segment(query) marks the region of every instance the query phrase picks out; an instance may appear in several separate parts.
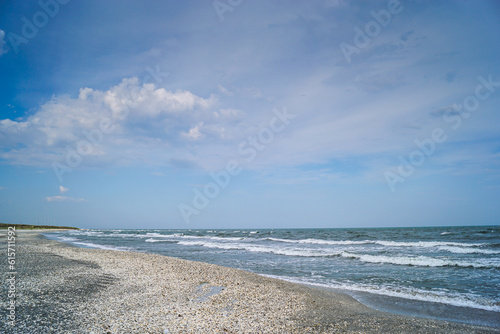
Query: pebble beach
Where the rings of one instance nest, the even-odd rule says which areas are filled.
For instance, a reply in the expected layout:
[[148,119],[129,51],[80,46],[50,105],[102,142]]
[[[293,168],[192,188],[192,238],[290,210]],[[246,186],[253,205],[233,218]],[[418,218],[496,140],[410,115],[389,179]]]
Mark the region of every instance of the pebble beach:
[[[329,290],[315,288],[266,277],[240,270],[215,265],[144,253],[80,248],[46,239],[36,231],[17,231],[16,248],[16,305],[14,327],[6,321],[8,301],[2,296],[2,302],[0,332],[4,333],[411,333],[500,333],[500,329],[391,314],[371,309],[361,304],[349,296]],[[6,231],[2,231],[2,254],[6,254]],[[2,294],[7,295],[8,283],[4,274]],[[7,268],[7,257],[3,256],[1,262],[2,268]]]

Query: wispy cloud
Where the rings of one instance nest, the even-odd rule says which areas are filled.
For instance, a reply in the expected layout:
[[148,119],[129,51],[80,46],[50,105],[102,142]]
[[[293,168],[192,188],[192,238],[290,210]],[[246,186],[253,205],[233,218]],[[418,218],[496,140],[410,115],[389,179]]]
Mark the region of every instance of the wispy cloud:
[[50,196],[52,197],[47,197],[44,199],[48,202],[59,202],[64,201],[77,202],[81,202],[86,201],[82,198],[75,198],[63,196]]
[[65,188],[64,186],[59,186],[60,193],[63,194],[69,190],[69,188]]

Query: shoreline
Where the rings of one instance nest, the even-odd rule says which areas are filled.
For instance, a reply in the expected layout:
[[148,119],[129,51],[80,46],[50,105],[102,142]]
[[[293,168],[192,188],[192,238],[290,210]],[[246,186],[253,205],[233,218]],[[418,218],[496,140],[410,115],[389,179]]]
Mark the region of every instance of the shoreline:
[[[293,283],[309,286],[315,288],[326,289],[335,292],[349,295],[369,308],[385,312],[402,315],[409,316],[462,323],[466,324],[491,327],[500,328],[500,312],[493,311],[466,305],[449,303],[433,300],[428,300],[420,298],[412,298],[412,296],[400,296],[388,294],[376,290],[356,289],[343,288],[331,286],[327,284],[305,282],[301,279],[296,277],[273,275],[264,273],[256,268],[251,269],[244,266],[233,266],[227,263],[223,264],[218,261],[212,260],[208,258],[202,259],[191,258],[180,253],[174,253],[171,256],[183,259],[198,261],[221,265],[232,268],[237,268],[249,271],[263,276],[282,280]],[[88,241],[73,242],[68,240],[67,243],[81,247],[93,249],[111,249],[136,252],[143,252],[170,256],[166,252],[160,252],[153,250],[141,250],[140,248],[112,245],[105,246],[101,244]],[[60,241],[54,234],[48,233],[41,233],[52,240]]]
[[[48,239],[40,234],[47,231],[31,231],[18,232],[17,248],[19,268],[18,281],[18,316],[16,324],[20,333],[25,329],[53,328],[60,331],[105,333],[109,332],[186,333],[209,332],[244,333],[251,332],[276,333],[331,333],[335,332],[354,333],[398,333],[405,332],[428,333],[500,333],[500,328],[472,325],[399,315],[375,310],[367,307],[348,295],[268,277],[241,270],[199,262],[185,260],[154,254],[81,248]],[[3,237],[2,249],[6,247],[6,241]],[[2,313],[6,312],[3,302]]]
[[481,326],[498,329],[500,332],[500,321],[498,312],[480,309],[464,306],[458,306],[437,302],[426,301],[393,296],[371,292],[343,289],[324,286],[317,284],[310,284],[262,274],[262,276],[278,279],[295,284],[303,285],[313,288],[350,296],[355,300],[370,309],[391,314],[405,316],[470,325],[477,326]]

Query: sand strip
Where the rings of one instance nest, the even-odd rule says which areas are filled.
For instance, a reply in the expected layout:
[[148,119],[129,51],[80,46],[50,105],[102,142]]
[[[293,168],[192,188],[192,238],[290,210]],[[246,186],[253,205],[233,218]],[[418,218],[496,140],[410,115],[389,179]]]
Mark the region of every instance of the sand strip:
[[[14,329],[7,324],[7,299],[2,296],[0,332],[13,333],[411,333],[500,333],[500,329],[395,315],[370,309],[346,295],[264,277],[244,271],[203,263],[150,254],[78,248],[46,239],[35,231],[18,231],[16,246],[17,277],[16,286],[17,292],[16,321]],[[7,271],[6,238],[3,230],[1,240],[2,257],[0,264],[3,273]],[[6,274],[4,276],[2,294],[7,295]]]

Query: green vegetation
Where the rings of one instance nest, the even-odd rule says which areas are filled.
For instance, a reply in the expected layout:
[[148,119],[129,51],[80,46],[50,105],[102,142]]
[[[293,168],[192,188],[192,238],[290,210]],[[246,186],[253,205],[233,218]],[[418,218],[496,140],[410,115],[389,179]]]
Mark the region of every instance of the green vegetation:
[[17,224],[10,224],[0,223],[0,229],[6,229],[9,227],[14,227],[17,229],[79,229],[75,227],[61,226],[40,225]]

